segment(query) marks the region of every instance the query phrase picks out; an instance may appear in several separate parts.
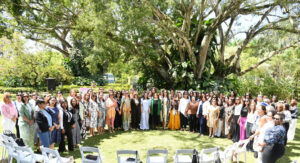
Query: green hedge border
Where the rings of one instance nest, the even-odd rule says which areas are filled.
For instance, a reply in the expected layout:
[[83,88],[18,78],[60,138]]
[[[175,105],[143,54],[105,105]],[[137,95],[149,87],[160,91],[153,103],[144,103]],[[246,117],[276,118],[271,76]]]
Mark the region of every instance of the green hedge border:
[[[34,88],[32,87],[8,87],[0,86],[0,93],[9,92],[15,94],[19,92],[48,92],[47,87]],[[99,87],[104,88],[105,92],[106,91],[110,89],[113,89],[119,91],[123,90],[122,89],[128,90],[132,87],[130,85],[126,84],[107,84],[109,85],[101,86],[97,86],[94,88],[93,89],[94,91],[98,91]],[[91,86],[84,86],[70,85],[66,85],[61,87],[57,86],[56,89],[57,90],[53,92],[55,92],[60,91],[64,93],[70,93],[68,92],[72,89],[86,88],[91,88]]]

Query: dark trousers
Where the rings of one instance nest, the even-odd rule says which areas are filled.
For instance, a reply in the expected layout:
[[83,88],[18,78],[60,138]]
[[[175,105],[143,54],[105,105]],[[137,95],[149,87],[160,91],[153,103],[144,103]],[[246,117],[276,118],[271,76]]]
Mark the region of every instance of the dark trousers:
[[285,135],[284,139],[285,143],[284,145],[286,146],[287,142],[287,135],[289,128],[289,123],[283,123],[283,127],[285,128]]
[[[253,126],[253,124],[248,122],[247,122],[246,126],[247,124],[246,129],[246,137],[247,139],[252,135],[251,130]],[[253,151],[253,140],[252,140],[248,143],[247,148],[248,150]]]
[[183,115],[185,114],[180,113],[180,120],[181,128],[182,128],[186,129],[187,127],[186,128],[187,124],[187,118]]
[[68,150],[70,151],[74,151],[73,141],[72,134],[72,130],[70,129],[66,130],[65,128],[65,133],[63,133],[65,134],[61,133],[61,140],[59,146],[59,152],[62,152],[66,150],[65,145],[65,136],[67,136],[68,146]]
[[20,134],[18,122],[18,119],[16,119],[16,126],[15,124],[16,130],[16,137],[19,138],[20,138]]
[[283,145],[274,144],[272,145],[268,145],[264,147],[262,154],[262,162],[265,163],[274,163],[280,158],[284,155],[285,149]]
[[199,132],[200,134],[204,134],[206,127],[206,120],[203,115],[199,115],[199,126],[200,124]]
[[189,127],[191,132],[196,131],[196,114],[189,114],[188,117],[189,123]]
[[233,138],[233,142],[238,142],[240,138],[240,127],[238,123],[239,116],[237,115],[235,115],[234,118],[233,135],[232,134]]

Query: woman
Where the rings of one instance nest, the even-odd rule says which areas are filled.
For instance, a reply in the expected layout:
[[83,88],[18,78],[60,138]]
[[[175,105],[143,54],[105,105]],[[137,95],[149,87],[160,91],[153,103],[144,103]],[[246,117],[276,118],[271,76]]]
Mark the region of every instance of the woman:
[[241,109],[240,116],[238,120],[238,123],[240,127],[240,140],[243,140],[247,138],[246,135],[246,124],[247,120],[248,110],[250,110],[249,107],[249,99],[245,99],[244,102],[245,102],[245,106]]
[[141,116],[140,129],[143,130],[149,130],[149,118],[151,102],[148,98],[148,93],[145,93],[143,99],[141,99]]
[[[71,89],[69,93],[69,96],[67,98],[68,106],[71,107],[71,100],[74,98],[76,98],[76,90],[75,89]],[[71,110],[71,109],[72,108],[68,109]]]
[[20,138],[22,138],[25,144],[26,145],[32,148],[34,145],[34,138],[33,140],[34,134],[34,109],[29,102],[29,95],[26,93],[24,93],[22,97],[22,104],[20,109],[19,114],[20,115],[19,120]]
[[140,107],[141,109],[141,103],[139,99],[138,94],[137,92],[134,92],[134,96],[133,99],[131,99],[131,126],[134,130],[137,130],[139,128],[140,122],[140,118],[141,112]]
[[264,141],[262,144],[259,144],[264,147],[264,149],[262,155],[262,162],[267,163],[275,163],[278,159],[284,155],[285,151],[284,140],[285,134],[285,130],[282,124],[282,122],[284,115],[282,114],[276,114],[274,117],[274,122],[275,126],[267,130],[265,134]]
[[50,148],[53,149],[54,147],[54,143],[59,143],[61,139],[61,116],[60,111],[57,106],[57,104],[56,97],[52,96],[51,96],[49,100],[49,106],[45,109],[51,114],[52,118],[52,121],[54,128],[52,132],[51,133],[51,142]]
[[99,94],[98,103],[99,107],[98,108],[98,112],[97,127],[98,134],[103,134],[104,132],[105,122],[106,114],[106,110],[105,106],[107,105],[105,105],[104,94],[102,93]]
[[171,108],[169,117],[169,121],[168,128],[172,130],[179,130],[180,128],[180,115],[178,111],[178,100],[176,94],[173,99],[172,101],[171,99]]
[[7,130],[11,132],[11,133],[15,133],[15,129],[16,121],[18,117],[18,112],[15,106],[12,101],[12,97],[10,93],[4,93],[3,98],[3,104],[1,104],[1,109],[2,121],[3,131],[7,131]]
[[258,118],[255,122],[255,132],[251,137],[250,135],[249,139],[252,140],[254,139],[253,146],[254,151],[257,153],[258,153],[258,162],[261,162],[262,160],[262,156],[261,149],[262,149],[258,144],[263,142],[263,140],[265,133],[266,129],[270,128],[268,127],[270,126],[265,124],[267,124],[266,107],[262,105],[259,105],[257,109],[258,117]]
[[216,128],[218,123],[218,119],[220,112],[219,107],[217,105],[217,99],[215,98],[213,98],[211,104],[211,105],[208,110],[207,125],[209,128],[209,137],[213,138],[214,137]]
[[121,100],[122,96],[120,91],[119,90],[116,94],[115,101],[117,102],[116,113],[114,125],[115,130],[119,130],[121,128],[122,124],[121,110],[120,108],[121,104]]
[[94,130],[96,127],[97,129],[97,121],[100,116],[100,112],[99,105],[97,102],[97,96],[94,92],[91,97],[91,99],[88,106],[88,114],[87,114],[89,118],[90,121],[89,126],[90,131],[90,135],[93,136],[95,135]]
[[240,127],[238,122],[239,116],[240,118],[241,109],[243,108],[243,104],[241,102],[239,97],[236,97],[235,101],[234,110],[233,125],[233,129],[232,138],[233,142],[238,142],[240,138]]
[[68,106],[67,101],[63,99],[59,102],[63,111],[63,127],[61,137],[61,141],[59,145],[59,152],[64,152],[66,151],[65,144],[65,136],[67,136],[68,148],[69,151],[74,151],[73,139],[72,132],[72,128],[75,128],[75,122],[73,116],[72,118],[72,113],[68,110]]
[[217,137],[221,137],[222,135],[223,132],[224,134],[223,128],[224,124],[225,112],[225,107],[223,105],[223,101],[221,100],[220,99],[224,98],[220,95],[221,98],[219,98],[217,105],[218,105],[220,109],[220,113],[218,119],[218,126],[216,130],[216,135]]
[[[248,110],[246,126],[246,138],[248,139],[252,134],[252,130],[255,120],[256,118],[257,120],[256,106],[256,102],[253,100],[252,99],[250,106]],[[253,141],[250,141],[248,145],[247,144],[247,149],[251,151],[253,151]]]
[[277,105],[277,109],[278,113],[280,113],[284,114],[284,116],[283,123],[282,123],[284,127],[286,132],[284,140],[285,140],[284,143],[285,141],[284,145],[286,146],[287,142],[287,133],[289,129],[289,124],[291,120],[292,120],[290,111],[289,110],[289,105],[287,104],[280,103]]
[[188,116],[190,131],[191,132],[195,133],[196,131],[196,115],[199,103],[196,101],[196,97],[194,96],[191,97],[191,102],[188,103],[187,108],[185,112]]
[[184,132],[186,130],[187,122],[187,118],[185,113],[187,106],[190,101],[188,98],[188,94],[189,95],[187,91],[184,91],[184,98],[181,98],[179,102],[179,108],[180,116],[181,128]]
[[166,129],[167,127],[167,120],[169,119],[168,117],[170,110],[170,102],[167,90],[166,89],[163,93],[162,102],[162,119],[161,119],[163,123],[163,129]]
[[90,99],[90,95],[89,93],[85,93],[82,100],[79,103],[79,107],[80,111],[79,111],[81,119],[83,119],[81,127],[81,134],[83,139],[86,139],[86,131],[89,130],[90,123],[89,114],[89,107]]
[[51,147],[50,146],[51,140],[51,136],[50,132],[53,131],[53,130],[55,126],[52,125],[52,116],[45,110],[46,106],[46,102],[42,99],[37,99],[37,101],[36,103],[39,109],[39,111],[35,112],[35,114],[34,116],[37,123],[39,129],[38,132],[38,136],[42,145],[43,146],[47,148]]
[[131,103],[128,92],[126,90],[124,98],[121,105],[121,109],[123,122],[123,127],[124,131],[128,131],[130,127],[131,115]]
[[197,118],[199,118],[199,133],[201,137],[202,135],[203,137],[204,133],[206,126],[206,118],[204,116],[204,104],[207,100],[205,95],[203,96],[202,97],[202,102],[201,100],[198,106],[197,113]]
[[296,127],[298,116],[298,110],[297,103],[296,99],[294,99],[291,101],[291,105],[290,109],[292,120],[291,119],[290,124],[287,136],[288,136],[288,140],[292,141],[293,140],[294,140],[295,133],[296,129]]
[[232,132],[230,131],[233,131],[233,121],[234,111],[233,113],[234,109],[234,105],[233,105],[234,103],[232,98],[229,98],[228,101],[227,107],[225,109],[225,134],[229,140],[230,138],[231,140]]
[[162,114],[161,107],[161,100],[159,98],[158,94],[156,93],[155,92],[154,97],[151,101],[151,106],[150,117],[150,121],[151,123],[150,124],[152,129],[156,129],[157,126],[160,125],[160,115]]
[[114,123],[116,111],[117,106],[117,102],[115,101],[113,92],[111,90],[109,93],[109,97],[106,101],[107,117],[106,116],[107,121],[108,129],[109,127],[109,132],[112,133],[114,132]]
[[79,108],[78,103],[76,98],[72,98],[70,102],[71,102],[70,111],[72,114],[73,119],[74,117],[75,125],[74,123],[75,127],[76,128],[72,128],[73,145],[77,148],[79,146],[77,145],[81,143],[81,138],[79,122],[80,120],[79,112]]

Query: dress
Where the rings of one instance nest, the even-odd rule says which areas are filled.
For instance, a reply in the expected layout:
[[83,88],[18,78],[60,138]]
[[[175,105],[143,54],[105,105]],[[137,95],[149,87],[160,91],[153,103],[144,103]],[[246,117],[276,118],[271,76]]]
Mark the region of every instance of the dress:
[[103,101],[99,101],[98,106],[99,104],[98,110],[100,113],[100,117],[98,117],[97,123],[97,127],[105,127],[105,121],[106,113],[105,102]]
[[159,98],[158,100],[152,99],[151,104],[151,109],[150,122],[151,122],[150,124],[152,129],[156,129],[157,126],[160,125],[160,116],[161,106],[161,102]]
[[173,101],[171,102],[172,108],[170,112],[169,119],[168,128],[172,130],[176,130],[180,129],[180,114],[178,110],[178,103]]
[[141,105],[139,99],[131,99],[131,127],[135,129],[138,129],[140,124],[141,107]]
[[75,109],[75,107],[72,111],[71,109],[73,120],[74,118],[75,124],[75,128],[72,129],[73,145],[80,144],[81,142],[81,136],[80,132],[79,119],[80,121],[79,113],[79,109]]
[[[59,116],[60,112],[58,108],[57,107],[51,108],[52,107],[47,107],[46,110],[50,113],[52,118],[52,122],[58,125],[60,124],[59,121]],[[50,143],[52,144],[55,143],[59,143],[61,140],[61,127],[58,129],[57,130],[55,126],[52,132],[51,130],[51,139]]]
[[121,105],[121,99],[119,99],[115,98],[115,99],[117,103],[117,107],[115,108],[116,112],[114,126],[114,128],[121,128],[122,124],[122,117],[119,113]]
[[91,100],[91,102],[90,102],[88,107],[90,115],[89,120],[90,118],[90,122],[89,124],[90,128],[96,128],[97,126],[98,113],[97,111],[99,110],[99,106],[98,103]]
[[[89,124],[90,122],[88,114],[88,110],[89,102],[84,100],[82,100],[82,102],[81,100],[79,104],[80,110],[80,115],[81,119],[83,119],[81,127],[81,132],[82,138],[84,138],[85,140],[86,136],[86,130],[89,128],[90,124]],[[86,116],[84,117],[83,118],[83,113]]]
[[26,116],[28,120],[33,120],[34,112],[34,110],[30,103],[26,104],[22,103],[21,107],[19,111],[19,115],[20,115],[18,123],[20,132],[20,138],[22,138],[26,146],[33,147],[34,143],[34,123],[31,124],[33,125],[29,125],[29,123],[24,120],[24,116]]
[[151,103],[150,99],[142,99],[141,102],[142,107],[141,120],[140,125],[140,129],[145,130],[149,130],[149,108],[151,104]]
[[168,115],[169,117],[170,106],[170,102],[168,98],[162,98],[162,117],[161,121],[167,123],[167,122],[169,118]]
[[218,115],[220,111],[218,106],[216,107],[215,107],[211,105],[208,110],[208,115],[209,119],[207,123],[207,126],[212,128],[216,128],[218,123]]
[[122,112],[123,124],[123,128],[125,131],[129,130],[130,126],[131,116],[131,103],[129,98],[124,98],[126,99],[123,99],[121,107]]
[[106,118],[106,123],[109,127],[110,126],[114,127],[114,123],[116,111],[115,109],[117,106],[117,102],[113,99],[107,98],[109,99],[107,99],[105,104],[106,104],[107,113]]

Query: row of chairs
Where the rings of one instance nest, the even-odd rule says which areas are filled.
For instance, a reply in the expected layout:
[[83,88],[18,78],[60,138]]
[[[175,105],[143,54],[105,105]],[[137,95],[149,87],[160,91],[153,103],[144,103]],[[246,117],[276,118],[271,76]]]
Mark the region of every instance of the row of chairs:
[[[13,158],[17,160],[17,163],[33,163],[37,162],[52,163],[68,163],[73,162],[73,158],[61,157],[57,150],[46,148],[41,146],[42,155],[34,153],[30,147],[21,147],[17,145],[13,138],[2,134],[0,134],[0,146],[2,146],[2,155],[1,157],[2,161],[7,154],[9,162],[12,162]],[[249,141],[250,140],[244,140],[227,147],[224,151],[220,151],[219,147],[206,149],[202,149],[199,157],[199,161],[204,163],[209,162],[215,162],[219,157],[222,162],[226,162],[232,159],[233,155],[237,155],[237,162],[239,162],[238,156],[243,153],[245,154],[245,163],[246,161],[246,147]],[[101,153],[99,148],[89,147],[85,147],[79,146],[82,159],[82,163],[102,163],[104,158]],[[139,152],[135,150],[118,150],[117,153],[118,163],[140,163]],[[148,150],[146,163],[166,163],[168,156],[168,150],[164,149],[156,149],[152,150]],[[194,153],[194,149],[181,149],[176,151],[174,158],[174,163],[188,163],[192,162],[193,155]]]

